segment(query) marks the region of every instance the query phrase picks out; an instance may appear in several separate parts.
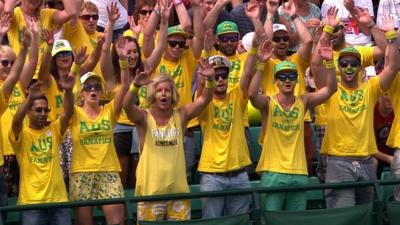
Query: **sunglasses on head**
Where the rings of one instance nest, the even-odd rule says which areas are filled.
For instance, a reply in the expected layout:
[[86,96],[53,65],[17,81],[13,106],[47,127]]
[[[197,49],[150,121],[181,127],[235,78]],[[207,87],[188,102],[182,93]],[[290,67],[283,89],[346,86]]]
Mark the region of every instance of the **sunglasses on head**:
[[83,89],[85,91],[92,91],[90,90],[100,91],[102,88],[101,84],[96,83],[94,84],[83,84],[82,90]]
[[239,36],[237,35],[233,35],[235,36],[218,36],[218,38],[221,42],[225,43],[229,41],[232,42],[238,42],[239,40]]
[[141,10],[140,9],[139,14],[143,15],[147,15],[152,13],[153,10]]
[[280,42],[282,39],[284,42],[288,42],[289,40],[289,36],[274,36],[273,38],[273,42]]
[[99,19],[99,15],[95,14],[91,15],[81,15],[80,18],[84,20],[89,21],[92,19],[93,20],[97,20]]
[[358,67],[360,64],[358,60],[341,60],[339,63],[341,68],[342,66],[343,68],[348,67],[349,64],[352,67]]
[[65,57],[72,56],[73,55],[72,51],[62,51],[58,53],[57,52],[56,57]]
[[1,60],[0,62],[3,67],[12,66],[14,63],[14,61],[10,60]]
[[297,75],[298,77],[297,73],[293,72],[289,72],[291,73],[286,73],[277,75],[276,78],[277,79],[282,82],[284,82],[288,79],[290,80],[288,81],[293,81],[297,80]]
[[221,78],[224,80],[228,78],[229,74],[228,72],[222,72],[220,73],[216,73],[215,76],[215,80],[217,81]]
[[49,113],[51,110],[48,108],[40,107],[36,107],[38,108],[33,108],[32,110],[38,113],[43,113],[41,112]]
[[171,48],[175,48],[177,46],[180,48],[185,48],[186,46],[186,42],[184,41],[180,41],[168,40],[168,43]]

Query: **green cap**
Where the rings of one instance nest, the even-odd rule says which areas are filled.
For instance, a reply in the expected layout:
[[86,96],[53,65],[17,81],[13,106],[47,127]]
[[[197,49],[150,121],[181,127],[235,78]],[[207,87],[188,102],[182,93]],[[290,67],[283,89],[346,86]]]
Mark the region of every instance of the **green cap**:
[[182,29],[179,25],[177,25],[175,26],[169,27],[168,30],[168,36],[176,34],[184,36],[186,38],[190,35]]
[[276,66],[275,64],[274,70],[274,74],[275,76],[278,72],[285,71],[293,71],[297,72],[297,67],[294,63],[287,61],[281,61],[283,62],[279,62]]
[[239,33],[239,30],[237,24],[233,22],[229,21],[225,21],[221,23],[217,26],[216,35],[218,36],[222,34],[231,33]]
[[343,56],[348,55],[352,55],[356,57],[357,59],[361,60],[361,55],[359,51],[355,48],[351,46],[350,47],[346,47],[341,50],[340,51],[339,55],[339,59]]

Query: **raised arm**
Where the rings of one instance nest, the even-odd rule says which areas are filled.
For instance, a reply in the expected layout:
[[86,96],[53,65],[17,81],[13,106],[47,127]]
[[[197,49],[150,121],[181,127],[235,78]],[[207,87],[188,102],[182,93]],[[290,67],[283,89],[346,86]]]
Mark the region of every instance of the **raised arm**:
[[[146,24],[143,31],[143,42],[142,49],[141,49],[145,58],[150,57],[155,47],[154,40],[154,34],[156,31],[157,25],[159,24],[160,18],[160,14],[161,4],[160,0],[158,0],[154,8],[154,9],[150,15],[149,19]],[[166,0],[161,0],[164,1]]]
[[42,37],[46,43],[46,47],[42,55],[41,61],[41,65],[39,71],[38,78],[38,82],[40,82],[41,86],[45,88],[49,87],[50,83],[50,75],[51,77],[50,71],[51,63],[50,65],[51,59],[51,55],[52,47],[54,43],[54,37],[53,32],[45,30],[42,30]]
[[264,29],[268,36],[268,39],[272,40],[273,34],[273,29],[272,29],[274,21],[274,16],[279,6],[279,0],[267,0],[267,14],[266,19],[264,23]]
[[100,64],[103,77],[105,81],[105,86],[108,91],[112,91],[116,85],[115,72],[113,68],[111,52],[112,37],[114,28],[115,21],[119,18],[120,14],[116,5],[116,3],[111,3],[111,5],[107,7],[108,16],[108,20],[105,31],[105,43],[103,44],[102,51],[100,58]]
[[[173,0],[174,6],[178,17],[179,23],[182,28],[185,32],[189,32],[187,31],[191,30],[192,26],[191,20],[187,10],[183,3],[183,0]],[[170,0],[160,0],[163,1],[172,1]]]
[[219,15],[226,5],[230,3],[232,1],[230,0],[218,0],[216,3],[207,15],[205,15],[205,19],[203,14],[204,21],[203,22],[204,30],[213,29],[217,20]]
[[[214,39],[214,34],[212,29],[208,29],[210,30],[207,30],[204,41],[204,47],[203,52],[201,55],[201,56],[200,60],[207,59],[208,59],[210,52],[214,45],[215,44]],[[196,97],[197,97],[201,96],[204,88],[205,82],[205,77],[203,76],[198,76],[198,83],[196,91]]]
[[101,35],[97,37],[97,44],[95,48],[90,55],[86,61],[81,67],[79,75],[81,75],[94,70],[101,56],[103,45],[105,41],[105,37],[102,35]]
[[82,3],[80,2],[83,0],[62,0],[64,7],[64,9],[62,10],[56,10],[56,12],[52,15],[51,19],[53,23],[58,24],[62,24],[77,16],[78,14],[78,8],[77,6]]
[[331,44],[327,38],[325,38],[320,40],[320,46],[318,52],[320,56],[324,61],[324,66],[325,70],[320,75],[324,74],[326,77],[326,86],[319,88],[316,92],[312,92],[305,95],[303,99],[307,107],[311,108],[324,102],[329,99],[331,95],[337,91],[336,67],[333,61],[333,50]]
[[193,54],[196,59],[200,58],[200,55],[203,48],[204,39],[205,35],[205,29],[203,24],[203,20],[204,18],[200,4],[200,0],[191,0],[192,4],[193,16],[193,25],[194,35],[192,41],[191,48],[193,52]]
[[5,99],[9,98],[15,85],[18,81],[25,62],[29,46],[31,43],[31,36],[29,32],[25,29],[22,32],[22,48],[19,53],[15,62],[11,69],[10,73],[7,77],[2,86],[2,91]]
[[73,90],[77,74],[72,72],[70,72],[67,76],[63,76],[60,80],[61,85],[64,91],[63,102],[63,110],[60,116],[60,131],[62,135],[65,133],[68,127],[69,123],[74,111],[74,99]]
[[118,91],[114,97],[114,105],[115,115],[119,115],[123,107],[123,101],[127,91],[129,87],[129,76],[128,59],[128,55],[127,50],[125,47],[125,45],[127,41],[125,38],[119,38],[115,44],[115,46],[117,53],[119,57],[119,62],[121,70],[120,75],[121,82]]
[[254,107],[258,109],[263,112],[268,109],[269,102],[270,98],[260,92],[260,85],[262,78],[262,76],[264,72],[265,64],[271,57],[273,53],[273,49],[272,44],[270,40],[265,40],[262,44],[259,49],[258,56],[257,55],[258,62],[256,66],[256,71],[254,75],[251,80],[248,93],[249,97],[250,100]]
[[385,91],[389,89],[391,84],[400,68],[400,64],[398,60],[400,57],[399,50],[399,33],[398,31],[396,37],[394,34],[396,34],[394,28],[394,26],[392,31],[387,31],[393,34],[392,38],[389,38],[387,46],[385,55],[386,55],[385,65],[383,70],[379,75],[379,79],[381,88]]
[[0,43],[2,43],[3,39],[3,38],[7,33],[11,25],[12,20],[12,16],[11,13],[7,13],[3,12],[0,16]]

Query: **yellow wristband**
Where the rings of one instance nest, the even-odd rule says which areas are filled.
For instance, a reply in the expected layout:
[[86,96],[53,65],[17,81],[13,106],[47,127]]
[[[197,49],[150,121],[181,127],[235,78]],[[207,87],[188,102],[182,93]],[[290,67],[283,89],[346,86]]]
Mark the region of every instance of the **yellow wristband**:
[[124,60],[119,60],[119,65],[121,70],[124,70],[128,68],[128,60],[126,59]]
[[205,86],[205,88],[211,89],[215,87],[215,84],[214,80],[210,80],[206,79]]
[[263,72],[265,68],[265,63],[261,62],[257,62],[255,68],[258,72],[259,71]]
[[328,34],[333,34],[334,29],[335,28],[329,25],[325,25],[323,29],[323,32],[330,33]]
[[209,58],[209,52],[204,50],[204,48],[201,52],[201,57],[202,59],[206,59]]
[[258,48],[252,47],[251,47],[248,52],[248,55],[256,56],[258,53]]
[[138,92],[139,88],[140,87],[136,87],[133,83],[131,84],[129,89],[132,94],[136,94]]
[[325,61],[324,59],[323,63],[326,69],[336,69],[336,66],[333,61]]
[[51,52],[52,50],[52,46],[46,44],[45,51],[46,52]]
[[81,65],[79,65],[74,62],[73,63],[70,70],[72,73],[77,74],[79,72]]
[[397,32],[394,30],[390,31],[389,31],[385,33],[385,37],[387,40],[396,39],[397,37]]

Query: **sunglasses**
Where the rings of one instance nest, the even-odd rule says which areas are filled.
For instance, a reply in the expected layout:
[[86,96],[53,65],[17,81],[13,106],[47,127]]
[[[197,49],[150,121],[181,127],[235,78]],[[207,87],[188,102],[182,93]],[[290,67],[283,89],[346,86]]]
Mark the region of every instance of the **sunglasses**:
[[51,110],[48,108],[40,107],[36,107],[38,108],[35,108],[32,110],[38,113],[43,113],[41,112],[49,113]]
[[289,40],[289,36],[274,36],[273,38],[273,42],[280,42],[282,39],[284,42],[288,42]]
[[290,80],[288,81],[293,81],[297,80],[297,75],[298,77],[297,73],[293,72],[292,73],[280,74],[276,76],[276,80],[277,79],[282,82],[284,82],[288,79]]
[[100,91],[102,88],[101,84],[95,83],[97,84],[83,84],[82,90],[83,89],[85,91],[92,91],[90,90]]
[[91,15],[81,15],[80,18],[86,21],[90,21],[91,19],[97,21],[99,19],[99,15],[95,14]]
[[215,80],[217,81],[221,78],[224,80],[228,78],[229,74],[228,72],[223,72],[225,73],[216,73],[215,76]]
[[340,67],[344,68],[348,67],[349,64],[352,67],[358,67],[360,64],[358,60],[342,60],[339,62],[340,66]]
[[140,9],[139,14],[143,15],[147,15],[152,13],[153,10],[141,10]]
[[59,57],[68,57],[73,55],[74,54],[70,51],[62,51],[58,53],[54,56]]
[[218,38],[221,42],[225,43],[229,41],[232,42],[238,42],[239,40],[239,36],[237,35],[233,36],[218,36]]
[[14,61],[10,60],[1,60],[0,62],[3,67],[12,66],[14,63]]
[[182,41],[178,41],[168,40],[168,43],[171,48],[175,48],[177,46],[180,48],[185,48],[186,46],[186,42]]

